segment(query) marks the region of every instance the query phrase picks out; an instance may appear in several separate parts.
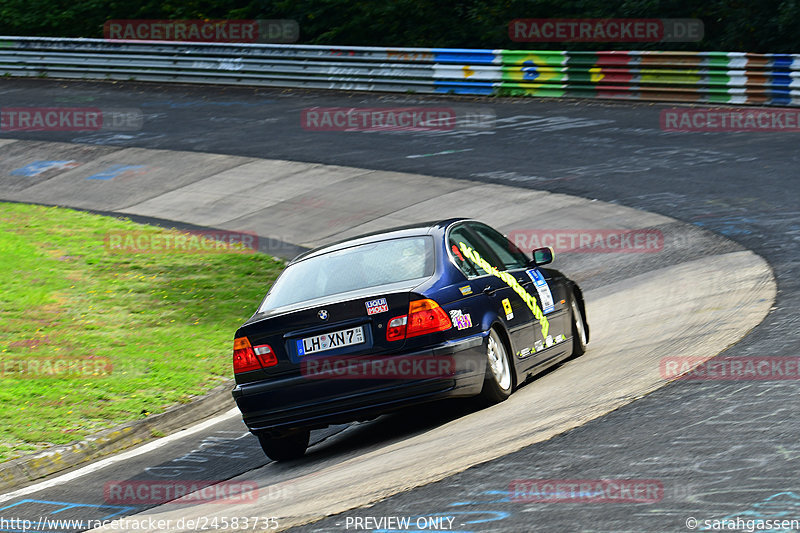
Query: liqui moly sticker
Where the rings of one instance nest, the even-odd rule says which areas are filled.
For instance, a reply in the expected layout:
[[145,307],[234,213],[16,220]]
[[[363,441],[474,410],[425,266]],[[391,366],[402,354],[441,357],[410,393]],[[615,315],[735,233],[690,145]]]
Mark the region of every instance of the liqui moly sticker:
[[549,286],[539,270],[536,268],[525,271],[532,280],[538,293],[538,295],[542,305],[542,312],[545,314],[552,312],[554,309],[554,301]]
[[387,302],[385,298],[381,298],[375,300],[369,301],[365,303],[368,315],[373,315],[389,311]]

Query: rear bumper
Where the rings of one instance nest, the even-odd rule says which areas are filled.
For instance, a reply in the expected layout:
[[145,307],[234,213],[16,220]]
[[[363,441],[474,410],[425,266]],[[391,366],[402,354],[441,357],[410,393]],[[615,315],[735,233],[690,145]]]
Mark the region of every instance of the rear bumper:
[[473,396],[481,392],[485,373],[485,348],[488,332],[449,342],[421,351],[386,357],[396,360],[412,357],[451,359],[456,370],[447,376],[418,379],[379,379],[359,380],[335,378],[311,379],[302,375],[285,376],[257,382],[236,385],[232,394],[243,416],[243,420],[251,432],[278,434],[298,428],[313,428],[363,419],[406,406],[449,397]]

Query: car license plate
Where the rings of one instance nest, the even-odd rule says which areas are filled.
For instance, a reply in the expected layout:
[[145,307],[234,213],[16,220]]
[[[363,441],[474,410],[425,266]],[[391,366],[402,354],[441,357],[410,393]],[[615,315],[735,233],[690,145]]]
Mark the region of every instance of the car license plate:
[[310,354],[334,349],[364,343],[363,327],[359,326],[354,328],[347,329],[297,340],[297,344],[298,354],[302,356]]

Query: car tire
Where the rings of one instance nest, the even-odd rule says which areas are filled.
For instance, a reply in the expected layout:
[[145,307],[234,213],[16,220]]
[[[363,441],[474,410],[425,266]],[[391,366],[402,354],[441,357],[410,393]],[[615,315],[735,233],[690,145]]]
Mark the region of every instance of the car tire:
[[486,350],[486,372],[483,386],[480,396],[488,404],[498,403],[508,398],[514,389],[514,373],[505,344],[496,330],[492,328],[489,333]]
[[577,357],[582,355],[585,353],[588,342],[585,318],[584,317],[578,304],[574,294],[570,294],[570,304],[572,320],[572,332],[573,344],[572,357]]
[[284,436],[278,437],[270,437],[266,435],[257,435],[260,444],[265,454],[271,459],[275,461],[283,461],[297,459],[304,455],[309,443],[310,435],[310,430],[300,430]]

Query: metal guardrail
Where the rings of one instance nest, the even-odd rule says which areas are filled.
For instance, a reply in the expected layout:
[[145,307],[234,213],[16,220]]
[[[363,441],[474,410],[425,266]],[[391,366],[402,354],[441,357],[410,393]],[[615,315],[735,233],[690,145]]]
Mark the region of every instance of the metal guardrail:
[[0,75],[96,80],[100,79],[215,84],[234,84],[286,87],[441,94],[601,98],[666,101],[800,106],[800,54],[762,54],[715,52],[669,52],[647,51],[591,52],[413,48],[339,47],[312,45],[243,44],[20,37],[0,37]]

